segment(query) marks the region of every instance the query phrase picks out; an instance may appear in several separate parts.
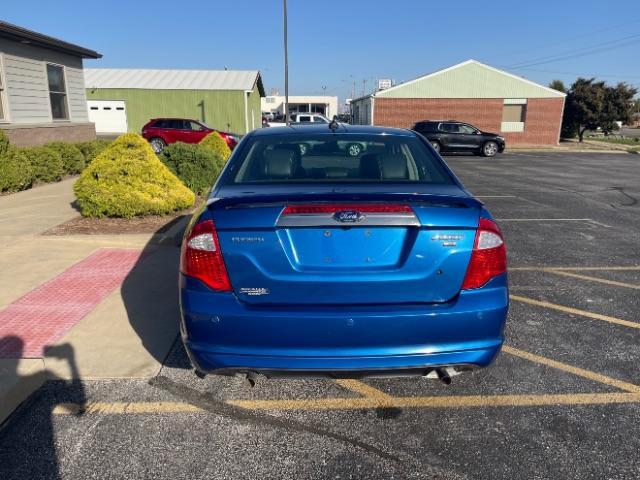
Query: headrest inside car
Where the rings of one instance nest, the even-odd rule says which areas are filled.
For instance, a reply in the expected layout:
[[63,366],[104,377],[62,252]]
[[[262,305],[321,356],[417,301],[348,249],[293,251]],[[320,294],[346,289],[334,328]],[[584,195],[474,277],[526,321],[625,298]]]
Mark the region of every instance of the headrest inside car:
[[396,154],[392,155],[381,156],[380,163],[383,179],[401,179],[405,180],[408,179],[408,175],[407,160],[405,156],[400,154]]
[[287,149],[279,149],[275,150],[267,150],[264,154],[264,174],[266,178],[288,178],[292,176],[294,163],[295,152]]

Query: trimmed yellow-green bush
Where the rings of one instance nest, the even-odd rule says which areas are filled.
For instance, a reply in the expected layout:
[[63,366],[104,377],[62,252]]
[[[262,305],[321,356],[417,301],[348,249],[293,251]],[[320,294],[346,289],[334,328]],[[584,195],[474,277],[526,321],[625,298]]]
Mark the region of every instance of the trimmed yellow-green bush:
[[85,167],[85,159],[83,154],[77,147],[72,144],[64,142],[51,142],[43,146],[54,150],[58,152],[62,158],[64,171],[68,174],[76,174],[81,172]]
[[74,189],[82,215],[94,217],[129,217],[158,214],[165,214],[190,207],[195,202],[195,195],[159,160],[146,140],[134,133],[127,133],[117,138],[112,144],[96,157],[84,171],[74,185]]
[[27,157],[32,169],[35,182],[48,183],[58,181],[63,177],[65,172],[62,157],[57,151],[47,147],[41,146],[35,147],[24,148],[20,150]]
[[76,143],[75,146],[81,151],[84,156],[86,165],[90,164],[93,159],[111,144],[111,141],[98,139],[96,140]]
[[30,188],[34,180],[33,171],[29,160],[23,151],[8,145],[8,148],[0,153],[0,192],[14,192]]
[[231,151],[226,142],[219,134],[220,133],[214,131],[202,139],[198,144],[214,152],[218,156],[226,163],[231,154]]
[[159,156],[160,160],[188,187],[198,195],[202,195],[208,192],[215,182],[221,171],[225,162],[212,151],[198,144],[189,144],[180,142],[176,142],[165,148]]

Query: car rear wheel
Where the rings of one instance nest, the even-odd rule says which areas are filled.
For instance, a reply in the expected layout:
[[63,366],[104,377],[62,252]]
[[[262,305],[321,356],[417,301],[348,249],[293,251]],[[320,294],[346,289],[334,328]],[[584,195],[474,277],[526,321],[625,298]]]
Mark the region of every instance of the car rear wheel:
[[166,142],[162,139],[158,137],[154,137],[150,141],[151,146],[155,153],[160,153],[166,146]]
[[350,144],[347,148],[348,154],[353,157],[359,156],[362,151],[362,147],[360,144],[354,143]]
[[484,144],[482,148],[482,152],[483,156],[487,157],[491,157],[495,156],[498,152],[498,147],[497,143],[492,141],[489,141]]
[[433,148],[436,152],[440,152],[441,146],[439,142],[435,141],[431,141],[430,143]]

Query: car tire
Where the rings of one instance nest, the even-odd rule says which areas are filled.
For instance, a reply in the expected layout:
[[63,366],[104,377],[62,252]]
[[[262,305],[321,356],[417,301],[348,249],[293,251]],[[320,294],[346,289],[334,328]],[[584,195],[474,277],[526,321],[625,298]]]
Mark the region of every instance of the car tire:
[[498,146],[496,142],[492,141],[487,141],[482,147],[482,155],[486,157],[491,157],[495,156],[498,152]]
[[430,141],[430,143],[433,148],[436,152],[440,153],[441,147],[440,143],[437,141]]
[[350,157],[356,157],[362,153],[362,147],[360,144],[356,143],[352,143],[347,146],[347,151]]
[[149,142],[154,152],[157,154],[161,153],[167,145],[165,141],[161,138],[159,137],[155,137],[149,140]]

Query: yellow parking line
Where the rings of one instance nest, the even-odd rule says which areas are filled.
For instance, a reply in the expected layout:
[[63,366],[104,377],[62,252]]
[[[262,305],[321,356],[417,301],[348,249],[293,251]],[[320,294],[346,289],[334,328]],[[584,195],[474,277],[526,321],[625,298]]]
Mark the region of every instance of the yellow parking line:
[[594,381],[621,389],[631,393],[640,394],[640,386],[635,385],[587,370],[576,367],[560,362],[508,346],[504,345],[502,351],[509,354],[537,363],[541,364],[563,371]]
[[377,389],[357,380],[351,379],[339,379],[335,381],[341,386],[347,389],[358,393],[367,398],[385,399],[392,398],[391,396]]
[[381,400],[370,398],[344,399],[290,400],[245,400],[229,401],[230,404],[247,409],[312,410],[343,409],[391,408],[462,408],[479,407],[568,405],[627,403],[640,402],[640,394],[630,393],[600,393],[594,394],[528,395],[490,395],[412,397],[393,397],[389,399]]
[[56,405],[53,410],[53,414],[76,414],[81,411],[86,414],[133,414],[156,413],[193,413],[202,412],[203,410],[191,404],[180,402],[90,402],[85,405],[82,410],[79,404],[69,403]]
[[640,271],[640,266],[610,266],[588,267],[568,267],[510,267],[508,271],[545,271],[549,270],[558,271]]
[[[424,397],[356,398],[330,398],[310,400],[228,400],[228,404],[249,410],[324,410],[386,408],[465,408],[492,407],[523,407],[636,403],[640,402],[640,393],[582,393],[580,394],[503,395],[435,396]],[[177,402],[157,402],[117,403],[95,402],[85,405],[83,414],[103,414],[107,415],[130,414],[203,413],[204,410],[187,403]],[[55,407],[53,411],[55,415],[75,414],[81,409],[77,404],[62,404]]]
[[636,285],[632,284],[605,279],[597,277],[593,277],[570,272],[571,271],[567,271],[552,269],[546,269],[545,272],[575,278],[596,282],[625,288],[636,289],[640,290],[640,285]]
[[640,323],[621,319],[574,308],[533,299],[516,295],[510,295],[510,299],[524,303],[550,309],[561,311],[567,313],[604,321],[614,324],[620,325],[633,328],[640,329]]

